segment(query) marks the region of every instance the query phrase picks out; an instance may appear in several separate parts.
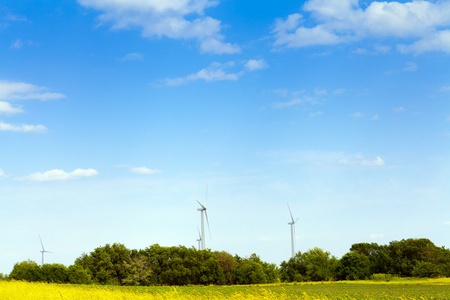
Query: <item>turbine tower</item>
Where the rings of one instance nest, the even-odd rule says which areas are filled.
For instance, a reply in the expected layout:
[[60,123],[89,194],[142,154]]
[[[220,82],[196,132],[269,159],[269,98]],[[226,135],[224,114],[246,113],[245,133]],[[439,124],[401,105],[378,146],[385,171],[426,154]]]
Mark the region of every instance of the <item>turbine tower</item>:
[[201,245],[202,237],[200,233],[200,231],[198,228],[199,239],[195,240],[198,242],[198,249],[201,250]]
[[204,220],[204,216],[205,214],[207,223],[208,227],[208,230],[211,238],[209,223],[207,212],[207,207],[206,209],[207,203],[207,199],[208,187],[207,185],[205,201],[205,205],[201,204],[198,200],[196,201],[200,204],[201,208],[196,209],[201,212],[201,249],[204,250],[205,248],[205,239]]
[[51,253],[50,251],[46,251],[44,247],[40,236],[39,236],[42,248],[42,250],[40,251],[42,254],[42,266],[44,263],[44,253]]
[[295,255],[294,245],[295,229],[295,223],[297,222],[298,218],[295,221],[294,219],[291,212],[289,205],[288,206],[288,207],[290,214],[292,222],[288,222],[288,223],[291,227],[291,239],[292,257],[296,256]]

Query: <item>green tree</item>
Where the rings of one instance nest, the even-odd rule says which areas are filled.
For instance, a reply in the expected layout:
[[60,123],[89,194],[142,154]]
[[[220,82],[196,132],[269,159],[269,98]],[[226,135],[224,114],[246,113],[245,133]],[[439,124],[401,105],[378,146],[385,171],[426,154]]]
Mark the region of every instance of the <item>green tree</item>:
[[369,258],[365,255],[358,252],[349,252],[342,257],[339,261],[337,265],[335,273],[336,275],[336,279],[341,280],[360,280],[367,279],[371,275],[370,270],[370,266],[371,264]]
[[113,245],[106,244],[105,246],[97,248],[89,254],[84,254],[74,262],[91,272],[93,279],[96,283],[103,284],[121,285],[124,284],[123,280],[128,277],[128,275],[125,264],[130,264],[131,254],[130,250],[126,248],[123,244],[114,243]]
[[9,276],[9,278],[16,280],[21,280],[28,281],[32,282],[41,281],[43,280],[43,276],[42,276],[40,267],[36,262],[29,260],[18,263],[15,264]]
[[68,274],[67,267],[61,264],[45,264],[41,266],[42,281],[48,282],[51,283],[67,283],[68,281]]
[[235,283],[235,271],[238,265],[238,264],[232,255],[224,251],[220,252],[215,252],[216,257],[219,262],[219,264],[224,276],[224,284],[230,285]]
[[365,255],[369,259],[370,263],[370,274],[375,274],[388,273],[388,269],[390,258],[387,250],[387,246],[383,245],[379,245],[376,243],[358,243],[352,245],[350,249],[351,252],[356,252]]
[[147,260],[143,254],[136,252],[132,256],[130,263],[124,263],[125,269],[129,275],[123,280],[124,285],[143,286],[147,286],[156,283],[154,280],[153,271],[148,260]]
[[442,266],[441,272],[445,274],[450,262],[450,257],[448,253],[444,248],[440,248],[434,245],[429,239],[422,238],[420,239],[406,239],[399,241],[392,241],[387,247],[387,251],[389,255],[389,273],[409,277],[414,275],[413,272],[416,268],[416,274],[418,274],[419,270],[430,269],[426,263],[433,264],[437,266]]
[[88,284],[92,283],[92,277],[88,269],[83,268],[81,265],[77,265],[76,264],[72,265],[67,268],[68,282],[72,284]]

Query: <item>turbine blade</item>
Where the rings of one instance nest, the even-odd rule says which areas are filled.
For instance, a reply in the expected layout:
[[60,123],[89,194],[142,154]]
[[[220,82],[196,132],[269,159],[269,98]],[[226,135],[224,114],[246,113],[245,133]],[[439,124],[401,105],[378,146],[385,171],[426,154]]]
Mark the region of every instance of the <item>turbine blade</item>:
[[196,200],[204,210],[206,210],[205,206],[204,206],[197,200]]
[[42,241],[40,235],[39,237],[40,241],[43,251],[45,251]]
[[212,240],[211,235],[209,223],[207,212],[205,209],[205,213],[208,227],[208,231],[210,236],[210,240]]
[[287,205],[290,213],[291,218],[293,223],[295,223],[294,219],[291,212],[289,205]]

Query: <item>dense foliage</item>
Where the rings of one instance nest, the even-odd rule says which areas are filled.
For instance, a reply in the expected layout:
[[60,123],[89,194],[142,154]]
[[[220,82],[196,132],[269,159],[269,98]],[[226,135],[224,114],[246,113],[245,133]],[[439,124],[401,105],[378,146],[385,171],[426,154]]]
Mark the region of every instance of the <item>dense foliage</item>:
[[403,239],[405,240],[389,242],[389,245],[379,245],[375,243],[360,243],[352,245],[349,252],[338,261],[334,257],[330,257],[329,253],[316,248],[302,254],[299,251],[296,256],[281,264],[280,272],[282,281],[314,281],[337,280],[357,280],[366,279],[378,274],[386,274],[403,277],[450,277],[450,250],[435,246],[429,239]]
[[263,261],[255,254],[244,258],[224,252],[213,252],[209,250],[199,250],[182,246],[174,247],[165,247],[155,244],[141,250],[131,250],[120,244],[106,245],[95,249],[89,254],[84,253],[69,267],[59,264],[45,264],[41,266],[32,261],[17,262],[7,278],[35,282],[46,282],[86,284],[90,283],[114,285],[146,286],[153,285],[221,285],[270,283],[282,281],[287,282],[374,279],[392,276],[411,277],[450,277],[450,250],[435,246],[429,239],[408,239],[392,242],[387,245],[379,245],[375,243],[360,243],[352,245],[349,252],[343,256],[340,260],[320,248],[314,248],[303,253],[299,252],[293,257],[277,266]]

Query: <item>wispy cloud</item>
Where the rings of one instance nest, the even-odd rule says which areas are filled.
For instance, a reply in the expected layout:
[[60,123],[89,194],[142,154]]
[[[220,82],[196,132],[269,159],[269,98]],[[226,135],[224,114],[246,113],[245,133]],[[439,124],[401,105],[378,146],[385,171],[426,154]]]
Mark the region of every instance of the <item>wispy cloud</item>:
[[258,70],[264,69],[268,67],[268,65],[265,61],[264,59],[254,60],[255,59],[251,59],[247,61],[246,62],[244,66],[247,71],[252,72]]
[[12,42],[10,47],[13,49],[19,49],[23,47],[24,46],[30,46],[35,44],[31,41],[30,40],[24,41],[20,39],[16,39],[16,40]]
[[380,156],[368,157],[359,153],[355,154],[347,154],[342,152],[324,151],[271,151],[266,154],[267,157],[279,159],[287,163],[292,164],[309,165],[327,167],[378,167],[384,166],[386,163]]
[[[403,40],[413,40],[412,44],[400,44],[396,47],[400,52],[418,54],[429,51],[437,51],[450,52],[450,30],[445,29],[450,22],[450,3],[445,1],[436,2],[428,1],[415,1],[404,3],[393,1],[388,2],[374,1],[364,8],[359,6],[358,0],[310,0],[303,5],[302,11],[309,13],[317,24],[308,28],[302,14],[298,13],[292,14],[285,19],[276,19],[273,31],[275,48],[295,48],[319,45],[333,45],[343,43],[350,43],[365,39],[395,38]],[[364,54],[369,53],[363,49],[359,49],[357,53]],[[385,47],[378,50],[386,53],[389,49]]]
[[0,178],[6,177],[6,176],[3,170],[0,168]]
[[10,103],[2,101],[0,101],[0,114],[5,114],[10,115],[25,112],[19,107],[13,107]]
[[399,107],[397,107],[393,108],[393,111],[399,113],[406,111],[405,110],[405,108],[401,106]]
[[352,117],[355,118],[360,118],[364,116],[361,112],[356,112],[349,115]]
[[222,64],[223,63],[213,62],[207,67],[195,73],[185,76],[187,77],[171,78],[167,78],[163,81],[165,85],[170,86],[176,86],[184,84],[188,82],[199,80],[203,80],[207,82],[229,80],[233,81],[237,80],[242,73],[227,73],[226,70],[234,66],[234,62],[230,62]]
[[406,62],[406,67],[402,70],[409,72],[413,72],[417,71],[418,67],[416,63],[412,62]]
[[132,173],[145,175],[149,175],[154,174],[161,173],[161,170],[146,168],[148,167],[131,167],[130,170]]
[[4,81],[0,81],[0,100],[12,101],[13,100],[27,100],[31,99],[38,100],[44,100],[61,99],[66,97],[64,94],[52,92],[46,87],[41,87],[31,84],[22,82],[18,82],[8,81],[2,80]]
[[90,177],[98,175],[98,172],[94,169],[77,169],[71,172],[66,172],[63,170],[58,169],[54,169],[43,173],[39,172],[31,174],[25,177],[17,178],[19,180],[26,180],[42,182],[49,181],[61,181],[80,178],[85,177]]
[[14,125],[2,122],[0,122],[0,131],[5,131],[24,132],[43,133],[47,132],[47,128],[43,125],[27,125],[29,124]]
[[99,18],[100,24],[108,23],[112,23],[112,29],[129,29],[138,27],[142,28],[142,37],[161,37],[163,36],[174,39],[196,39],[200,45],[201,52],[220,54],[227,54],[240,53],[241,49],[238,45],[224,42],[221,21],[204,15],[205,9],[219,5],[218,1],[205,0],[199,1],[134,1],[112,0],[77,0],[81,5],[88,8],[92,8],[102,12]]
[[276,101],[271,104],[272,108],[277,109],[283,109],[292,107],[297,106],[303,104],[318,104],[319,102],[318,97],[322,95],[326,95],[326,90],[315,89],[314,93],[315,97],[309,96],[305,90],[294,91],[290,91],[286,89],[278,89],[273,91],[273,93],[283,98],[289,98],[289,100],[283,101]]
[[121,164],[123,165],[118,165],[115,167],[120,168],[124,168],[128,169],[131,173],[145,175],[149,175],[161,173],[162,171],[158,169],[151,169],[147,167],[143,166],[141,167],[137,167],[126,164]]
[[120,61],[135,61],[144,60],[144,58],[143,54],[139,53],[129,53],[124,56],[124,57],[117,59]]

